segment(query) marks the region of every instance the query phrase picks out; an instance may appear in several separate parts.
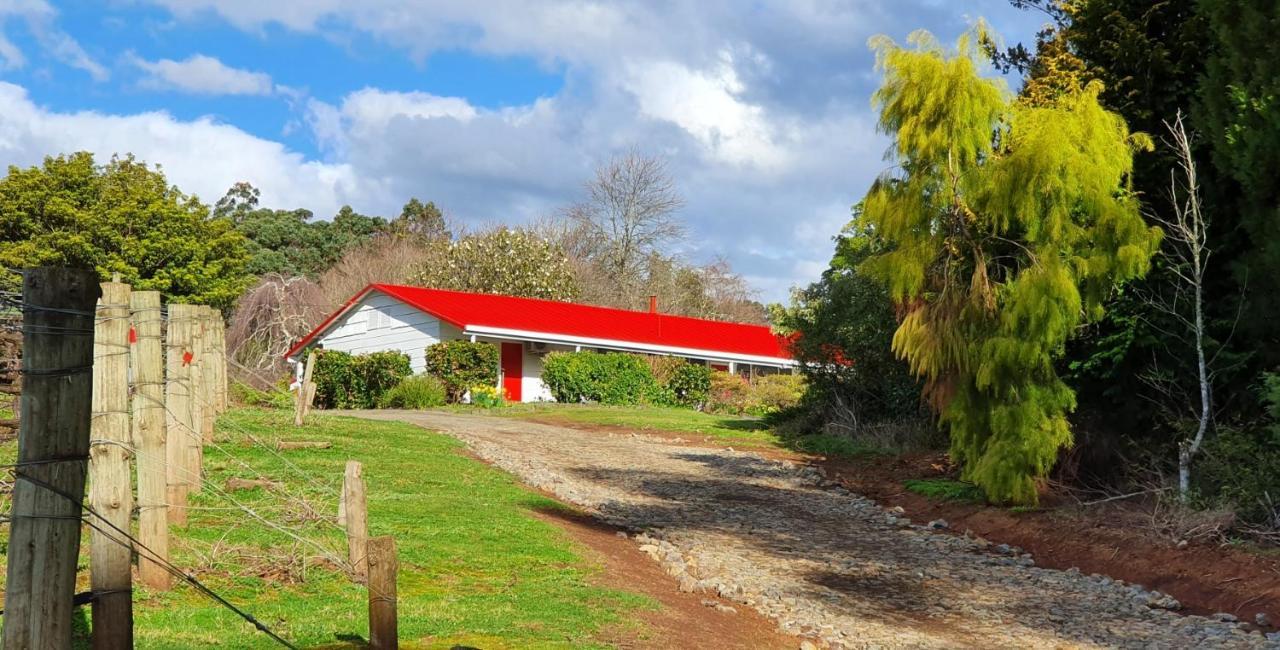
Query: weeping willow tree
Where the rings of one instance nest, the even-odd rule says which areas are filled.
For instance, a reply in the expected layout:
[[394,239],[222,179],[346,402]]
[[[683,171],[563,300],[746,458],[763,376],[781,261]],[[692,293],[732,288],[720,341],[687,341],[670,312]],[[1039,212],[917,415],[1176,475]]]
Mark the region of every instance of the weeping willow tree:
[[871,40],[885,81],[874,97],[881,129],[893,138],[894,170],[877,180],[864,200],[861,226],[882,236],[887,249],[863,262],[861,270],[883,283],[899,308],[900,323],[893,337],[893,348],[925,382],[927,398],[951,433],[951,456],[962,465],[964,477],[980,486],[991,501],[1006,503],[1036,503],[1037,485],[1072,438],[1067,415],[1075,406],[1074,392],[1055,374],[1054,361],[1075,329],[1102,316],[1104,300],[1122,283],[1145,274],[1160,239],[1160,230],[1146,227],[1128,183],[1134,151],[1151,145],[1148,137],[1130,133],[1122,118],[1101,108],[1096,83],[1061,95],[1053,102],[1017,103],[1001,81],[981,76],[986,61],[979,42],[986,36],[981,25],[960,39],[956,51],[948,52],[927,32],[915,32],[905,48],[882,36]]

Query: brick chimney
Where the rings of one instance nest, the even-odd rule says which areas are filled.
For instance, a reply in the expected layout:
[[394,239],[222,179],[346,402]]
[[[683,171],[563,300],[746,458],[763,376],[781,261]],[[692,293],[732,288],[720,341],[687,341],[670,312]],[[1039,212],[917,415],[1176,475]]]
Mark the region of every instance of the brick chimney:
[[649,295],[649,312],[653,314],[658,314],[658,295]]

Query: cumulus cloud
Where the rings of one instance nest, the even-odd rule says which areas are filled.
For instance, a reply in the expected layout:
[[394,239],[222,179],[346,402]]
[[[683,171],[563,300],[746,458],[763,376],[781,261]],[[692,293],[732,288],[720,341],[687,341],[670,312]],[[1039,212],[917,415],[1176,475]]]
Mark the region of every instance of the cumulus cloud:
[[[254,35],[280,28],[346,42],[353,35],[369,36],[420,61],[437,51],[462,50],[484,56],[521,56],[545,63],[565,75],[564,89],[526,104],[499,109],[478,107],[464,98],[356,87],[328,101],[289,95],[299,112],[284,128],[308,128],[323,157],[313,161],[279,144],[207,118],[184,122],[164,113],[121,115],[51,112],[37,107],[17,86],[0,86],[0,157],[32,162],[51,150],[133,151],[149,161],[162,163],[178,185],[212,200],[235,181],[248,180],[260,188],[268,205],[309,208],[323,217],[345,202],[366,213],[394,214],[410,195],[435,201],[457,218],[473,223],[531,221],[577,199],[594,166],[633,146],[666,158],[688,202],[681,214],[693,235],[684,252],[699,262],[725,256],[769,300],[784,300],[791,285],[813,280],[831,256],[831,238],[849,218],[849,208],[884,168],[885,139],[877,134],[868,96],[878,80],[865,39],[881,31],[900,39],[913,29],[927,26],[946,40],[967,26],[970,17],[937,0],[768,0],[747,4],[734,0],[628,2],[492,0],[368,0],[358,3],[335,0],[148,0],[193,25],[219,19]],[[189,92],[286,93],[264,73],[233,69],[207,56],[181,61],[140,61],[155,83]],[[975,0],[966,7],[1014,37],[1034,34],[1035,18],[1008,10],[1007,0]],[[0,58],[10,60],[0,40]]]
[[[0,5],[0,29],[7,30],[11,22],[18,20],[24,23],[28,31],[36,40],[44,53],[64,64],[88,73],[96,81],[104,81],[109,78],[109,71],[89,55],[77,41],[55,26],[57,12],[44,0],[1,0]],[[26,64],[27,58],[4,33],[0,31],[0,57],[3,61],[3,67],[10,69],[22,67]]]
[[270,95],[274,89],[270,75],[236,68],[226,65],[216,58],[200,54],[195,54],[182,61],[167,59],[148,61],[130,53],[125,56],[128,63],[147,73],[140,83],[144,87],[156,89],[167,89],[194,94],[213,95]]
[[94,152],[102,162],[114,154],[134,153],[141,160],[162,165],[169,181],[187,192],[197,194],[207,202],[218,199],[234,182],[249,180],[261,188],[266,204],[314,207],[318,214],[332,214],[340,205],[378,191],[378,187],[366,185],[349,165],[312,162],[278,143],[253,136],[237,128],[206,118],[183,122],[162,111],[128,115],[110,115],[89,111],[64,113],[51,111],[33,103],[23,87],[0,81],[0,160],[16,165],[38,165],[45,155],[83,151]]

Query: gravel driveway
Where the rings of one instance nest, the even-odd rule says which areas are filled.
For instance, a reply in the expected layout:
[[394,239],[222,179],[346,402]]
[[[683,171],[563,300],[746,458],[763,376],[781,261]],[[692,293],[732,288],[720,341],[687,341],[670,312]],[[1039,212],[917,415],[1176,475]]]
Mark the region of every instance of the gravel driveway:
[[1010,548],[941,533],[907,521],[831,483],[809,466],[770,460],[753,453],[682,446],[649,436],[592,432],[489,416],[372,410],[356,416],[406,421],[458,437],[478,456],[608,522],[634,532],[634,540],[680,582],[681,590],[714,593],[758,610],[797,638],[799,647],[870,648],[1065,648],[1086,647],[1179,648],[1193,647],[1248,648],[1280,646],[1237,624],[1167,612],[1176,600],[1104,577],[1035,567],[1032,558]]

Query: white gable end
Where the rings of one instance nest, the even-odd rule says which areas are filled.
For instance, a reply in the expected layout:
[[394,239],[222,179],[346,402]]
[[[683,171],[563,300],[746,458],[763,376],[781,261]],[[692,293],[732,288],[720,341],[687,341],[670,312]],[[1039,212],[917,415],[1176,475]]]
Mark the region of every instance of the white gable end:
[[408,354],[414,373],[425,371],[425,348],[441,341],[441,323],[437,318],[387,295],[374,291],[365,297],[316,340],[323,348],[357,354],[385,351],[398,351]]

